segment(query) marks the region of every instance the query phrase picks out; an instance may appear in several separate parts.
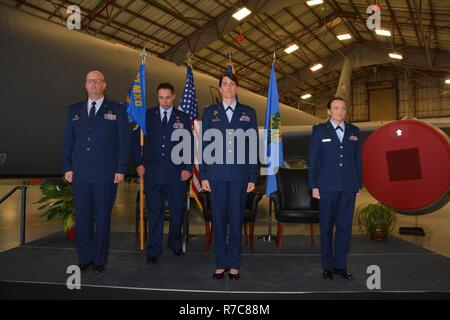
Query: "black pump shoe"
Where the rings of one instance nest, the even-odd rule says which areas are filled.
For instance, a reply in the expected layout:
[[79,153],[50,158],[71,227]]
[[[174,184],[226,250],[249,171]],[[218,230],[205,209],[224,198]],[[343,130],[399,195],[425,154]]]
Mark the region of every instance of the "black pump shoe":
[[218,273],[216,272],[213,273],[213,279],[222,279],[227,272],[227,269],[224,269],[224,271]]

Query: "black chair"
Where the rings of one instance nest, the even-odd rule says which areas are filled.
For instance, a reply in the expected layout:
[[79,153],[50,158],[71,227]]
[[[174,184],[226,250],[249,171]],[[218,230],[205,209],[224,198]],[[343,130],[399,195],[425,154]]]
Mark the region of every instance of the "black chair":
[[[244,242],[247,247],[249,247],[252,252],[255,252],[254,243],[254,236],[255,222],[257,214],[257,210],[258,204],[262,198],[261,192],[254,191],[247,194],[244,215],[243,227],[244,233]],[[211,245],[213,237],[212,218],[211,206],[209,196],[209,192],[203,191],[199,193],[201,203],[203,207],[203,214],[205,222],[205,251],[207,252],[210,245]]]
[[284,237],[283,232],[285,223],[306,223],[310,224],[310,242],[314,245],[314,234],[313,223],[319,223],[319,201],[311,196],[311,191],[308,186],[308,169],[292,169],[280,168],[277,174],[278,191],[271,194],[270,199],[270,210],[274,205],[275,217],[278,222],[277,235],[277,245],[279,249],[282,249]]
[[[183,252],[186,252],[186,245],[188,241],[189,229],[189,210],[187,204],[185,209],[182,230],[182,248]],[[136,216],[135,219],[135,231],[137,236],[141,235],[140,234],[140,192],[138,191],[136,196],[135,209]],[[147,220],[148,222],[148,209],[147,204],[145,200],[145,190],[144,193],[144,212],[143,216],[144,222],[144,239],[147,240],[148,225]],[[170,221],[170,208],[168,204],[168,200],[166,198],[165,202],[164,215],[164,221]]]

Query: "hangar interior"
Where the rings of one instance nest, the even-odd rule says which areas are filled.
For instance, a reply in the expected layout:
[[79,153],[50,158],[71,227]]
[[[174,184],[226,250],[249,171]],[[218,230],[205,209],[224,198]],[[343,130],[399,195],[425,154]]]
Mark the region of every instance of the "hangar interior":
[[[326,117],[324,104],[334,93],[339,80],[340,65],[333,65],[333,56],[344,55],[352,57],[353,63],[351,99],[353,107],[350,120],[356,122],[400,119],[405,116],[421,118],[450,117],[449,87],[445,81],[448,77],[450,36],[448,21],[449,4],[444,1],[390,0],[380,1],[332,0],[311,6],[302,1],[283,0],[279,1],[210,1],[206,0],[190,1],[123,0],[88,1],[24,1],[2,0],[3,4],[61,25],[66,25],[68,6],[75,4],[81,9],[81,30],[96,37],[138,49],[144,48],[152,54],[177,64],[185,63],[187,51],[193,52],[192,63],[194,69],[217,78],[224,70],[231,58],[242,87],[261,95],[267,94],[269,76],[274,50],[277,55],[276,63],[281,102],[322,118]],[[393,112],[380,118],[370,112],[370,91],[391,88],[395,97]],[[367,6],[377,4],[381,7],[381,29],[388,32],[388,36],[378,34],[367,26]],[[250,16],[238,22],[231,17],[244,4],[253,11]],[[388,56],[392,51],[404,55],[405,60],[396,60]],[[288,55],[284,50],[293,44],[300,44],[299,48]],[[324,66],[315,73],[307,70],[318,62]],[[313,96],[305,101],[300,97],[309,93]],[[350,39],[338,40],[340,35],[349,35]]]
[[[357,124],[380,123],[407,118],[415,118],[442,124],[441,128],[450,126],[450,2],[441,0],[382,0],[378,1],[346,0],[304,1],[280,0],[275,1],[197,0],[82,0],[74,1],[0,0],[0,5],[29,14],[65,27],[70,5],[76,5],[81,10],[81,33],[139,50],[145,48],[149,54],[180,65],[185,65],[188,52],[195,71],[217,78],[227,70],[227,65],[232,62],[242,87],[258,95],[267,96],[271,64],[275,61],[280,102],[324,120],[327,116],[325,103],[335,95],[343,69],[342,57],[350,58],[352,66],[348,104],[348,120]],[[399,239],[450,259],[450,203],[428,215],[412,216],[397,214],[397,223],[392,233],[393,239]],[[2,177],[0,181],[0,196],[4,195],[15,185],[28,185],[26,242],[40,239],[61,231],[60,221],[46,221],[40,217],[39,205],[35,203],[41,196],[39,184],[45,177]],[[121,184],[113,212],[112,233],[135,233],[135,199],[138,187],[132,172],[127,182]],[[0,205],[0,253],[19,246],[20,213],[20,195],[18,191]],[[268,201],[266,197],[259,203],[254,240],[258,242],[257,249],[275,244],[261,241],[257,237],[268,234]],[[203,216],[192,200],[189,218],[191,243],[200,242],[205,233]],[[368,28],[368,6],[381,10],[381,30]],[[310,236],[310,226],[302,225],[286,225],[285,234]],[[424,236],[399,234],[399,227],[421,227],[426,232]],[[365,188],[355,205],[377,202]],[[231,16],[244,6],[251,10],[251,14],[239,21]],[[353,235],[364,237],[354,220]],[[272,218],[272,233],[276,234],[277,222]],[[317,238],[319,232],[318,225],[313,226]],[[444,279],[450,281],[450,275],[446,272]],[[450,282],[445,289],[450,291]]]

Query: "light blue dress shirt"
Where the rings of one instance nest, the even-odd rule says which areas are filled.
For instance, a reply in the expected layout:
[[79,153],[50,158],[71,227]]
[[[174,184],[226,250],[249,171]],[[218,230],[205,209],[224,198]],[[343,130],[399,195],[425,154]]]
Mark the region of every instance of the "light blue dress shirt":
[[160,107],[160,114],[161,122],[163,121],[164,115],[164,111],[168,112],[167,113],[167,121],[168,123],[172,112],[173,106],[172,106],[168,109],[166,110],[160,106],[159,109]]
[[[230,110],[226,111],[226,114],[229,122],[231,122],[232,117],[236,106],[237,104],[236,99],[230,106],[233,111]],[[226,110],[228,106],[223,102],[224,111],[225,110]]]
[[95,114],[97,113],[102,104],[104,100],[104,97],[101,98],[97,100],[91,100],[89,97],[87,105],[88,116],[89,115],[91,107],[92,107],[92,102],[96,102],[95,109]]
[[343,129],[341,130],[336,130],[336,129],[338,125],[336,124],[331,120],[330,119],[331,125],[332,123],[334,129],[341,143],[342,143],[345,131],[345,124],[343,121],[339,126]]

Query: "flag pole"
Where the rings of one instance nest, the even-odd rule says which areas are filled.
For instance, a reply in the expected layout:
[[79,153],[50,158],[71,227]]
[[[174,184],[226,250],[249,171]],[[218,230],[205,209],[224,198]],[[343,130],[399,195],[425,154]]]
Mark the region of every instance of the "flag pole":
[[[189,189],[187,197],[187,209],[189,213],[190,211],[190,197],[192,193],[192,178],[189,182]],[[187,60],[186,61],[187,65],[191,67],[192,69],[191,60],[191,59],[193,55],[191,51],[189,50],[186,55]],[[188,239],[188,236],[190,235],[187,235],[186,239]],[[185,247],[183,249],[185,252]],[[192,173],[193,175],[193,172]]]
[[[139,182],[140,206],[140,248],[142,252],[144,249],[144,178],[142,174],[139,178]],[[144,152],[144,134],[142,128],[140,130],[140,144],[141,160]],[[144,47],[141,53],[141,63],[145,65],[145,61],[147,54],[145,48]]]
[[[142,174],[139,178],[139,182],[140,206],[140,248],[142,252],[144,249],[144,219],[143,215],[144,211],[144,190],[143,186],[144,182],[144,178]],[[144,130],[140,129],[140,139],[141,155],[143,154],[144,136],[143,131]]]
[[[190,197],[192,193],[192,177],[188,183],[189,184],[189,188],[186,200],[187,201],[186,205],[186,209],[188,213],[190,213]],[[189,240],[189,228],[184,228],[184,231],[188,234],[185,234],[185,238],[183,242],[183,249],[182,247],[183,252],[186,252],[187,241]],[[192,69],[191,60],[191,59],[193,55],[190,49],[187,53],[187,65],[191,67]],[[187,224],[188,226],[189,222],[190,221],[184,221],[185,225]],[[188,219],[190,215],[191,214],[189,214],[184,218]],[[194,174],[192,170],[192,175]]]
[[188,65],[192,67],[191,60],[191,59],[193,55],[193,53],[189,50],[186,56],[187,60],[186,62],[187,64]]
[[[261,236],[260,235],[259,240],[266,242],[274,242],[278,239],[275,238],[277,237],[272,235],[272,203],[269,195],[269,206],[268,225],[268,234],[263,236]],[[276,61],[276,52],[274,49],[273,56],[273,60],[272,65],[274,65]]]
[[[193,188],[192,187],[193,182],[194,168],[193,168],[192,172],[192,176],[189,183],[189,187],[186,206],[188,214],[186,218],[190,217],[191,195],[194,195]],[[185,240],[183,244],[183,249],[184,253],[186,251],[186,247],[187,241],[191,238],[198,238],[196,237],[198,236],[189,234],[189,228],[185,228],[185,232],[187,233],[185,236]],[[189,50],[186,55],[187,59],[187,64],[192,70],[192,61],[193,53]],[[196,120],[195,119],[192,123],[192,129],[194,130]],[[201,208],[200,204],[196,198],[195,196],[194,196],[194,200],[196,200],[198,206]],[[189,225],[189,221],[185,221],[185,224]],[[194,166],[195,166],[195,160],[193,165]]]

